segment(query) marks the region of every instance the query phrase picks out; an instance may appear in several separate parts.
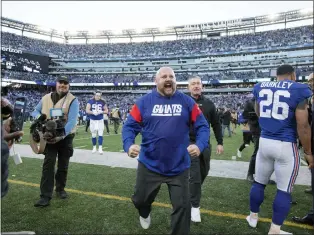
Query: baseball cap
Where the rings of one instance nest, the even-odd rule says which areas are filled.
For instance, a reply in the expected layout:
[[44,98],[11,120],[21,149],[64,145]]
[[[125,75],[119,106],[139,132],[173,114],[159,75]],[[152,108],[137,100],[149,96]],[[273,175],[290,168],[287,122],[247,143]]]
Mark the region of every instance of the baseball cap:
[[57,78],[57,82],[64,82],[65,84],[69,84],[69,80],[67,76],[60,76]]

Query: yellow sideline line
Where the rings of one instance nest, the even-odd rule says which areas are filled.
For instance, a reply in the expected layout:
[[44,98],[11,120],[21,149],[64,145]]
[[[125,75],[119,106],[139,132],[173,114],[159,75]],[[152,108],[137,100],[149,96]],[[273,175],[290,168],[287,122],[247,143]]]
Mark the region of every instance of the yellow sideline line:
[[[83,195],[98,197],[122,201],[126,201],[131,202],[130,198],[113,195],[104,194],[93,192],[89,192],[67,188],[66,191],[78,194]],[[212,216],[221,217],[225,217],[237,219],[241,219],[245,220],[247,216],[248,215],[244,215],[232,213],[228,213],[222,212],[203,209],[200,209],[200,210],[202,214],[206,214]],[[301,228],[305,229],[314,230],[312,226],[294,223],[293,222],[285,221],[284,225]],[[40,186],[41,185],[22,181],[14,180],[8,180],[10,183],[15,184],[34,187],[39,188]],[[169,204],[157,202],[154,202],[153,205],[158,207],[171,208],[173,207]],[[261,222],[265,222],[270,223],[273,221],[271,219],[267,218],[259,218],[260,223]]]

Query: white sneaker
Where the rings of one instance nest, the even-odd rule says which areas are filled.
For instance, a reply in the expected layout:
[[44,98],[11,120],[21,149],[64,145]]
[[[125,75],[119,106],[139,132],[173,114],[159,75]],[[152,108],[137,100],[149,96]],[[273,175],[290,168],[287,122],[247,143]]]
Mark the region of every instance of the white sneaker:
[[200,209],[199,207],[197,208],[192,207],[191,212],[191,221],[196,222],[201,222]]
[[99,148],[99,154],[103,154],[103,151],[101,145]]
[[256,214],[257,215],[252,215],[252,214],[248,216],[247,215],[246,219],[248,223],[252,228],[256,228],[258,220],[258,215]]
[[277,225],[272,223],[270,229],[268,233],[269,235],[272,234],[287,234],[292,235],[292,233],[286,232],[282,230],[280,230],[280,227],[282,226]]
[[250,145],[249,144],[245,144],[245,147],[249,147]]
[[151,218],[149,213],[149,216],[146,218],[144,218],[140,216],[140,222],[141,226],[143,229],[147,229],[149,228],[151,223]]
[[[286,232],[282,230],[280,230],[279,234],[294,235],[292,233]],[[268,235],[273,235],[278,234],[278,232],[269,231]]]
[[96,153],[97,149],[96,150],[96,146],[93,146],[92,154],[93,152],[93,154]]
[[294,235],[292,233],[286,232],[282,230],[280,230],[280,234],[285,234]]
[[242,157],[242,153],[238,150],[237,151],[237,155],[240,159]]

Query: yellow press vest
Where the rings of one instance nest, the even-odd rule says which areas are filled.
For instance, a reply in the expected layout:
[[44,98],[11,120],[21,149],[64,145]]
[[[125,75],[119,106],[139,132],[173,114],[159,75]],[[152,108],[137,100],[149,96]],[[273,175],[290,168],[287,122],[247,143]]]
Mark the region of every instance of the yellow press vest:
[[[51,98],[51,93],[50,93],[46,95],[42,98],[42,108],[41,112],[42,114],[46,114],[48,120],[49,119],[51,118],[50,113],[50,109],[55,108],[61,108],[63,112],[66,123],[68,119],[68,114],[70,106],[70,105],[75,98],[69,91],[68,94],[61,99],[54,105],[53,106],[53,102]],[[76,125],[71,131],[70,133],[75,133],[76,129]]]
[[115,118],[120,118],[118,113],[119,109],[117,109],[117,108],[113,110],[112,113],[112,117]]
[[236,120],[237,120],[237,114],[235,113],[233,113],[235,114],[231,113],[232,118]]
[[249,125],[248,124],[244,124],[241,126],[241,130],[244,131],[250,131]]

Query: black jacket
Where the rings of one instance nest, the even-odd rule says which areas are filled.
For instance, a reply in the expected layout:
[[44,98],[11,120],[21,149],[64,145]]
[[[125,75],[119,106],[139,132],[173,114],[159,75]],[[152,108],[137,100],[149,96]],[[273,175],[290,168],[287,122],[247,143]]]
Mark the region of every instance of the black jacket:
[[224,113],[223,111],[222,118],[222,124],[224,125],[228,125],[226,126],[230,125],[231,119],[232,118],[231,113],[230,111],[225,111]]
[[311,140],[311,144],[312,154],[314,151],[314,113],[313,102],[313,98],[311,98],[309,104],[309,108],[308,112],[309,118],[309,122],[311,126],[311,132],[312,136]]
[[1,137],[2,135],[1,142],[1,198],[2,198],[7,194],[8,190],[8,164],[9,152],[9,148],[7,143],[3,138],[3,131],[2,129],[3,127],[1,123]]
[[255,112],[255,101],[253,98],[252,100],[248,100],[245,104],[243,114],[242,113],[243,118],[248,120],[248,122],[252,135],[259,136],[261,132],[261,130],[259,124],[258,117]]
[[[222,136],[221,125],[219,121],[219,118],[216,111],[216,108],[213,102],[202,95],[197,99],[193,97],[192,97],[198,105],[202,112],[208,123],[212,128],[214,132],[216,140],[219,145],[223,145],[223,140]],[[190,141],[191,143],[195,143],[196,136],[192,126],[191,124],[190,133]]]

